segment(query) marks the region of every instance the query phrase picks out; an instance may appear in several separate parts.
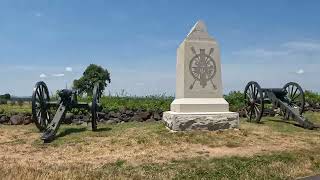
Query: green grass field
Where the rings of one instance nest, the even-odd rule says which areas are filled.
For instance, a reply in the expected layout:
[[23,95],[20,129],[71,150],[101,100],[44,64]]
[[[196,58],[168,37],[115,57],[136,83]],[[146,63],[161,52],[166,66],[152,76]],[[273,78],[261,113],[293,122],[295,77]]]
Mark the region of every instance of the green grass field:
[[[0,179],[289,179],[312,175],[320,173],[320,130],[304,130],[290,122],[284,122],[278,117],[266,117],[261,124],[248,123],[242,119],[240,130],[231,130],[211,132],[181,132],[173,133],[167,130],[161,122],[140,123],[136,122],[111,125],[99,125],[99,132],[92,132],[85,126],[63,125],[59,131],[56,140],[50,144],[44,144],[39,139],[40,135],[34,125],[20,126],[0,126]],[[307,117],[320,124],[320,113],[307,113]]]

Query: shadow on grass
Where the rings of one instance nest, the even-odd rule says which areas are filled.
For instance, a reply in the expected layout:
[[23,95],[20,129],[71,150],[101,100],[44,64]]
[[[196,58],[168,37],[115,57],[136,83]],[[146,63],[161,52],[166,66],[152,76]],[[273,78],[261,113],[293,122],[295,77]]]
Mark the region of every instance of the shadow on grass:
[[72,134],[79,133],[83,132],[87,130],[87,128],[83,127],[85,128],[67,128],[65,129],[56,136],[56,138],[62,137]]
[[[87,131],[91,131],[89,130],[85,127],[81,128],[74,128],[70,127],[72,128],[67,128],[62,130],[59,134],[56,135],[55,139],[67,136],[71,134],[75,134],[80,133]],[[103,128],[99,128],[95,131],[93,131],[98,133],[101,132],[106,132],[112,130],[111,128],[105,127]]]
[[112,130],[111,128],[105,127],[103,128],[99,128],[93,132],[104,132]]
[[272,119],[268,119],[268,121],[279,123],[283,123],[295,126],[300,128],[304,128],[304,127],[293,120],[288,121],[290,120],[284,120],[278,119],[280,120]]

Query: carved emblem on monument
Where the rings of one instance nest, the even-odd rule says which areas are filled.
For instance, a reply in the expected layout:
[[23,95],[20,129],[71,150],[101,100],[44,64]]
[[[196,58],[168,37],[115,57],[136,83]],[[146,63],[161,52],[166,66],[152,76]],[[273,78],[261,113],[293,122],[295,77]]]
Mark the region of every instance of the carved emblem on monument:
[[203,89],[204,88],[205,88],[209,82],[211,83],[214,89],[217,89],[216,85],[213,83],[213,79],[216,74],[216,64],[211,55],[215,49],[211,48],[208,55],[205,53],[205,49],[200,49],[200,53],[198,55],[195,50],[194,47],[191,47],[191,50],[194,55],[194,56],[191,60],[189,66],[189,70],[194,79],[193,83],[190,85],[189,89],[193,89],[194,86],[196,82],[199,82]]

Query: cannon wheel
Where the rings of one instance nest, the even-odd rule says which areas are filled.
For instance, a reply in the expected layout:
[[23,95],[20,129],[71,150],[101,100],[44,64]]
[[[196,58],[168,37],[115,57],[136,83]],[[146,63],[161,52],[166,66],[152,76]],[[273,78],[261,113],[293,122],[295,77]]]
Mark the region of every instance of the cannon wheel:
[[251,121],[260,122],[261,119],[263,114],[264,106],[264,101],[263,92],[260,86],[257,82],[252,81],[250,82],[249,82],[245,88],[244,94],[245,100],[245,110],[248,121],[253,122]]
[[300,85],[294,82],[289,82],[282,88],[287,91],[287,98],[289,101],[289,105],[293,107],[299,107],[299,111],[300,115],[304,112],[305,103],[305,99],[304,92]]
[[35,123],[38,129],[41,131],[45,130],[47,126],[50,122],[50,117],[48,109],[47,104],[50,100],[49,92],[46,84],[42,81],[38,82],[37,82],[33,90],[32,101],[32,114],[33,120]]
[[101,95],[100,91],[99,84],[95,84],[93,91],[93,97],[91,109],[92,117],[92,130],[95,131],[97,130],[98,112],[100,108],[100,101]]

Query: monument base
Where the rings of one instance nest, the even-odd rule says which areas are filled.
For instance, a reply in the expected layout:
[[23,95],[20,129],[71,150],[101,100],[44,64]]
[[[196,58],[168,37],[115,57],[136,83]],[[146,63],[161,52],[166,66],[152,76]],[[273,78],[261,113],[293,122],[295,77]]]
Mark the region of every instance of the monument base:
[[191,112],[212,112],[213,109],[216,112],[229,112],[229,105],[227,101],[223,98],[180,98],[174,100],[171,105],[171,111],[180,113]]
[[163,120],[166,124],[167,127],[174,131],[178,131],[199,130],[207,130],[211,131],[225,129],[238,128],[239,126],[239,114],[234,112],[210,112],[204,113],[206,112],[192,113],[181,113],[170,111],[164,112],[163,119]]

